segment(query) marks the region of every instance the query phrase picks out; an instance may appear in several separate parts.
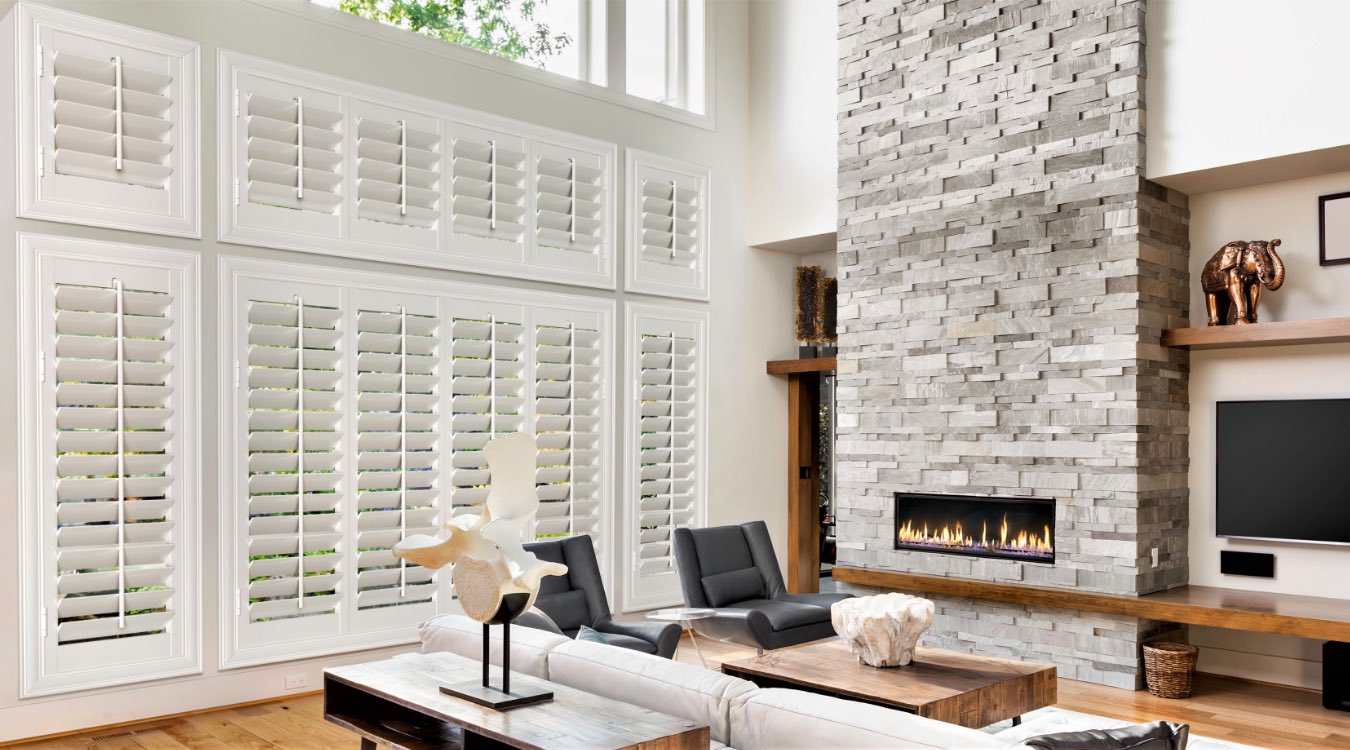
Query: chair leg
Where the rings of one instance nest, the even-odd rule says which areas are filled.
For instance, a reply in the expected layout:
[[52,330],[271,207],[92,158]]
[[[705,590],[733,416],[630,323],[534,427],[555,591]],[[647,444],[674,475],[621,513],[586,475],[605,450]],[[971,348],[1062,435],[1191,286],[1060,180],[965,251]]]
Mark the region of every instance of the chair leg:
[[757,656],[761,656],[765,653],[763,647],[756,646],[756,654]]

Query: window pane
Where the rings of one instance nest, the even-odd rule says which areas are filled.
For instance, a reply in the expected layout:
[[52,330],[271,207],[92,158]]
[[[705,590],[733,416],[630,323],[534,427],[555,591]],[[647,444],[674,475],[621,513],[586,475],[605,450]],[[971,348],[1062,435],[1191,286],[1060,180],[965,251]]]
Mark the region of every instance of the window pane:
[[584,46],[581,8],[585,0],[467,0],[460,3],[448,3],[441,0],[310,0],[316,4],[331,7],[382,23],[573,77],[580,77],[583,68],[579,52]]
[[679,0],[641,0],[626,4],[626,67],[627,93],[647,99],[677,106],[669,79],[670,55],[679,55],[678,46],[672,44],[671,6]]

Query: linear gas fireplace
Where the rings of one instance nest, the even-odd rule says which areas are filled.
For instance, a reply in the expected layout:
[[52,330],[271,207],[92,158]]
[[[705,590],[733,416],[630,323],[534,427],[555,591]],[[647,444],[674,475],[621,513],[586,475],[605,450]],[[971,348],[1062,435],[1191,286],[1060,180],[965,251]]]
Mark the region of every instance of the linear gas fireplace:
[[895,549],[923,551],[1045,563],[1054,563],[1055,500],[1049,499],[895,493]]

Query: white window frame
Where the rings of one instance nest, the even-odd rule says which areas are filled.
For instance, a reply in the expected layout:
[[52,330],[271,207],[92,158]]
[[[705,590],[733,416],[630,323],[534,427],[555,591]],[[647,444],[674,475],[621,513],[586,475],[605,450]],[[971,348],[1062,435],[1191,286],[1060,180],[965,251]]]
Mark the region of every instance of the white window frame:
[[[598,317],[606,389],[612,388],[615,342],[613,301],[574,295],[432,280],[415,276],[342,270],[222,255],[219,262],[219,293],[220,419],[219,496],[220,669],[228,669],[416,642],[416,623],[373,631],[359,631],[354,628],[354,578],[343,580],[348,590],[339,606],[339,616],[345,623],[337,634],[312,640],[245,648],[239,646],[240,622],[235,591],[248,582],[239,580],[238,516],[242,500],[237,445],[240,432],[238,378],[244,377],[237,355],[240,311],[235,309],[239,285],[250,278],[266,280],[303,279],[308,284],[337,287],[345,294],[395,293],[434,296],[440,299],[442,355],[440,484],[443,520],[451,514],[451,409],[449,327],[452,306],[468,303],[488,306],[510,304],[525,307],[527,332],[534,324],[533,310],[570,311]],[[613,455],[614,411],[611,398],[604,398],[601,407],[601,532],[612,548],[619,543],[615,537],[614,468],[609,457]],[[436,611],[458,611],[458,603],[451,598],[450,576],[442,575]],[[355,523],[354,494],[348,493],[342,528]],[[599,555],[610,562],[602,572],[611,581],[614,555]],[[355,464],[353,445],[345,447],[344,462]],[[530,400],[525,423],[533,433],[533,404]],[[354,575],[354,559],[345,570]],[[532,397],[533,387],[527,384],[527,396]],[[350,420],[356,412],[349,410],[345,417]]]
[[[594,49],[586,55],[591,61],[591,77],[595,82],[580,80],[384,24],[305,0],[245,0],[251,3],[297,16],[301,18],[447,58],[455,62],[510,76],[707,130],[715,130],[715,12],[716,0],[707,0],[704,7],[703,89],[703,114],[627,94],[623,72],[623,48],[615,44],[615,34],[606,34],[609,44],[603,55]],[[592,0],[589,28],[592,44],[600,40],[596,27],[597,11],[603,10],[612,33],[616,24],[623,29],[622,4],[604,0]],[[697,96],[700,87],[689,86],[690,95]],[[599,78],[597,67],[607,71],[605,78]],[[597,58],[605,60],[606,65],[599,65]]]
[[[19,295],[19,386],[18,419],[22,436],[18,446],[19,488],[28,502],[18,503],[19,529],[20,643],[21,699],[196,674],[202,672],[200,608],[201,600],[200,465],[200,349],[198,257],[195,253],[20,232],[17,236]],[[38,309],[42,295],[42,267],[47,260],[137,266],[177,274],[181,297],[175,300],[182,339],[174,342],[175,381],[180,388],[175,405],[180,433],[174,436],[175,507],[172,537],[179,569],[173,573],[181,593],[175,613],[171,652],[129,665],[105,668],[64,669],[45,655],[47,632],[45,625],[47,554],[43,547],[45,525],[54,519],[45,507],[33,507],[34,502],[46,502],[44,467],[53,466],[44,452],[52,440],[43,434],[40,410],[48,406],[43,398],[45,378],[54,378],[54,342],[40,341],[39,330],[45,312]]]
[[709,318],[708,311],[642,303],[625,303],[625,335],[624,402],[626,411],[624,430],[624,480],[623,586],[620,611],[630,612],[675,605],[683,601],[677,571],[655,586],[653,580],[638,575],[640,542],[637,522],[641,515],[641,409],[639,405],[641,386],[641,333],[648,325],[661,326],[675,325],[693,330],[696,348],[695,357],[695,464],[697,472],[694,491],[696,495],[694,519],[690,527],[700,527],[707,523],[708,495],[708,338]]
[[[712,260],[711,256],[712,208],[712,175],[711,168],[628,147],[625,151],[625,263],[626,269],[625,290],[634,292],[708,302],[711,292]],[[641,209],[643,173],[650,169],[673,173],[698,184],[699,218],[695,266],[686,273],[679,273],[670,267],[645,261],[642,257],[642,240],[643,226]]]
[[[17,127],[16,144],[17,214],[21,217],[200,239],[200,195],[199,66],[200,46],[194,42],[48,6],[22,2],[15,6],[16,37],[14,41]],[[48,30],[87,37],[95,41],[142,50],[177,61],[174,77],[180,101],[174,101],[175,154],[172,161],[177,170],[166,189],[167,211],[154,213],[123,206],[68,201],[48,195],[47,180],[56,178],[54,153],[48,153],[45,145],[50,139],[44,128],[43,106],[38,100],[43,90],[48,63],[40,42]]]
[[[365,259],[373,257],[389,262],[607,289],[616,289],[618,242],[618,148],[614,144],[529,124],[222,49],[218,66],[218,223],[219,241]],[[239,129],[244,126],[243,107],[236,99],[238,79],[245,74],[339,96],[344,113],[343,202],[336,217],[337,236],[288,232],[283,228],[251,225],[241,221],[239,207],[246,201]],[[355,135],[351,108],[359,101],[441,120],[441,213],[436,250],[418,249],[396,242],[353,237],[351,229],[355,220]],[[451,224],[451,151],[456,132],[477,129],[499,132],[524,141],[526,161],[525,234],[522,243],[488,243],[517,254],[483,253],[478,238],[455,236]],[[559,254],[538,244],[534,232],[535,144],[574,149],[597,157],[607,178],[601,250],[578,260],[590,267],[559,262]],[[447,47],[457,47],[432,40],[425,40]]]

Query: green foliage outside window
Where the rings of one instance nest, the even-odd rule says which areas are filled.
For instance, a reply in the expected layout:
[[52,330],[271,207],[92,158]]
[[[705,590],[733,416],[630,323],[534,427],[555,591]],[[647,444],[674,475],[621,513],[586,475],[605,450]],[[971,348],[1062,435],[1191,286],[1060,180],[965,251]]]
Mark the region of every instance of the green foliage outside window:
[[340,9],[349,13],[513,60],[524,60],[539,66],[565,49],[573,40],[566,33],[553,33],[547,24],[537,18],[538,13],[546,4],[548,0],[520,0],[518,8],[513,11],[514,0],[340,0]]

